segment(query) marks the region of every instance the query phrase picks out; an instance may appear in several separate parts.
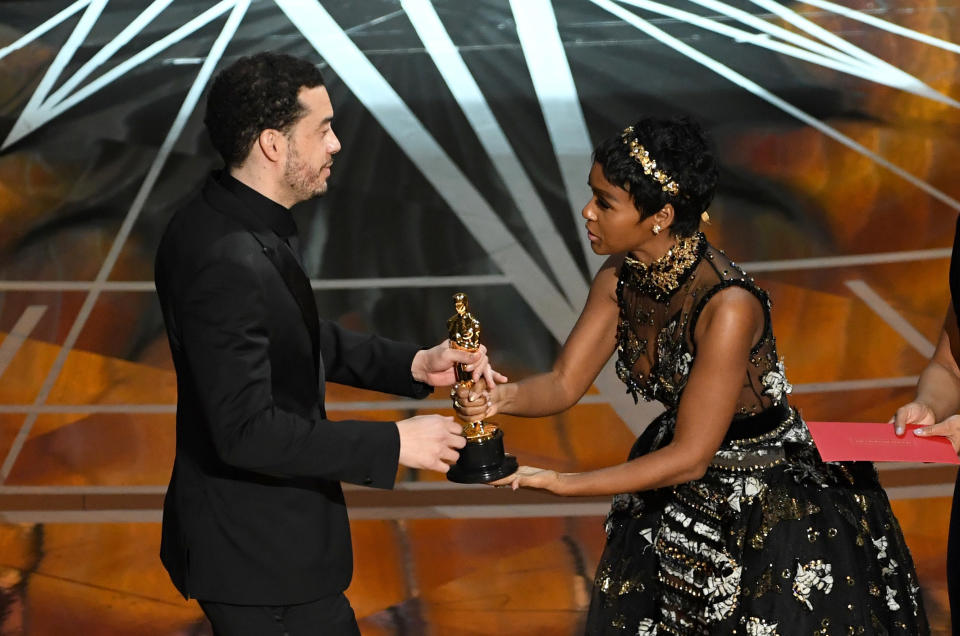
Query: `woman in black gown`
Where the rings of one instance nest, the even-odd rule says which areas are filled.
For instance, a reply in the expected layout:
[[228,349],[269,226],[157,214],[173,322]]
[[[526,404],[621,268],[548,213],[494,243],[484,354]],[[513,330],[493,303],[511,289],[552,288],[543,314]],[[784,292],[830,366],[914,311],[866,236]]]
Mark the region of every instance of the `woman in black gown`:
[[786,400],[790,390],[772,332],[768,296],[749,276],[698,232],[701,216],[711,201],[717,180],[717,165],[700,128],[688,120],[643,119],[596,147],[589,182],[594,194],[582,212],[594,252],[610,255],[593,282],[586,304],[552,371],[488,390],[486,404],[461,388],[459,414],[472,421],[498,413],[540,417],[570,408],[585,392],[615,350],[618,373],[635,399],[658,400],[667,408],[636,441],[625,463],[585,473],[564,473],[525,467],[499,484],[544,489],[563,495],[615,495],[606,526],[608,541],[597,571],[587,623],[588,634],[673,635],[925,634],[929,632],[910,555],[871,463],[823,464],[802,419]]
[[[960,220],[959,218],[953,244],[949,278],[951,301],[935,353],[919,379],[916,396],[913,401],[901,407],[895,414],[895,425],[898,434],[904,434],[907,425],[919,425],[924,428],[915,429],[915,434],[922,436],[941,435],[950,439],[956,451],[960,454],[960,415],[955,415],[960,408],[960,331],[957,319],[960,303]],[[960,636],[960,474],[955,486],[948,537],[947,564],[947,579],[954,636]]]

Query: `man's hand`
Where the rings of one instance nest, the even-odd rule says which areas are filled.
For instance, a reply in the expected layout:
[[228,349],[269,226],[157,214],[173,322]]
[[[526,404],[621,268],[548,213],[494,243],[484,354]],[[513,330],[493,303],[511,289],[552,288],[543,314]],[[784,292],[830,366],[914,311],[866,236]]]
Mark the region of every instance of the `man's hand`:
[[411,367],[412,376],[418,381],[426,383],[432,386],[447,386],[455,384],[457,380],[454,368],[454,363],[461,363],[467,371],[472,372],[472,377],[474,381],[484,378],[488,387],[493,387],[497,383],[507,382],[507,378],[494,370],[490,365],[487,355],[487,348],[483,345],[475,352],[469,352],[451,347],[449,340],[445,340],[433,348],[418,351],[414,357]]
[[466,440],[462,433],[462,427],[454,422],[452,417],[436,415],[421,415],[396,422],[400,438],[399,464],[411,468],[432,470],[443,473],[449,471],[449,466],[457,461],[459,457],[457,450],[465,445]]

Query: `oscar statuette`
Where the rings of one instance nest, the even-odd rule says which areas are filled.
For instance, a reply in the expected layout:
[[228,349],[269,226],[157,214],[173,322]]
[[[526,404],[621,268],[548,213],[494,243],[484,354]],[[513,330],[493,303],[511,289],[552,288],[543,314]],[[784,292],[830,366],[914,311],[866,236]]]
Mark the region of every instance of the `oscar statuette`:
[[[466,439],[466,446],[460,450],[459,460],[451,467],[447,474],[448,480],[459,483],[485,483],[505,477],[515,472],[518,467],[516,457],[504,453],[503,433],[497,426],[488,422],[479,421],[465,424],[462,433]],[[480,322],[470,313],[466,294],[457,292],[454,296],[456,313],[447,321],[449,339],[452,347],[471,352],[478,350],[480,346]],[[458,386],[472,387],[473,382],[471,373],[464,370],[458,362],[455,366]]]

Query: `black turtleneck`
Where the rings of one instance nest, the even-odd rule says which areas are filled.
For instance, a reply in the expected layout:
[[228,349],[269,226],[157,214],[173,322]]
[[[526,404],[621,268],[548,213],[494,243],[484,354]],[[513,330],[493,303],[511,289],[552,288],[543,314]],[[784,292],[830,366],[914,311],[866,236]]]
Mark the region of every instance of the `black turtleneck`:
[[302,265],[298,233],[298,229],[289,210],[283,206],[238,180],[227,172],[223,171],[219,178],[221,185],[237,197],[246,206],[265,222],[268,226],[272,230],[289,245],[297,260]]

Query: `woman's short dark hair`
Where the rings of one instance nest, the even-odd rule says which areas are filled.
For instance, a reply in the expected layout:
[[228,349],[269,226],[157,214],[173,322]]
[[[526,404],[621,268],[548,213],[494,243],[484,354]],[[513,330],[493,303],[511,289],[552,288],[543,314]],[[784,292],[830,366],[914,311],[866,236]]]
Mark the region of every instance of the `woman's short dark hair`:
[[284,54],[265,52],[248,57],[242,57],[217,75],[210,89],[204,121],[214,146],[220,154],[228,167],[238,166],[246,159],[254,142],[263,130],[274,129],[286,133],[305,111],[297,96],[301,88],[312,88],[324,84],[323,76],[312,62]]
[[[700,125],[686,117],[666,119],[646,117],[634,123],[630,132],[619,133],[600,143],[594,150],[593,160],[601,165],[605,177],[611,183],[622,187],[630,193],[635,206],[644,218],[657,212],[669,202],[676,212],[670,232],[678,236],[690,236],[698,230],[701,217],[713,198],[718,178],[718,166],[707,137]],[[667,176],[667,186],[671,180],[676,183],[677,194],[671,194],[653,174],[645,174],[643,165],[631,152],[631,144],[634,140],[646,150],[650,159],[656,162],[656,169]]]

